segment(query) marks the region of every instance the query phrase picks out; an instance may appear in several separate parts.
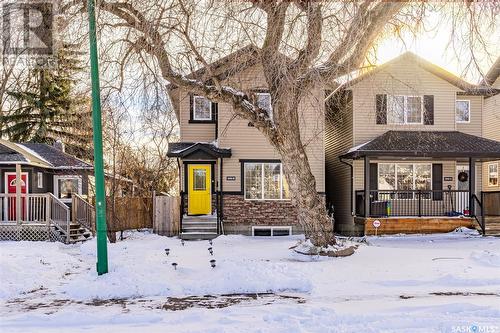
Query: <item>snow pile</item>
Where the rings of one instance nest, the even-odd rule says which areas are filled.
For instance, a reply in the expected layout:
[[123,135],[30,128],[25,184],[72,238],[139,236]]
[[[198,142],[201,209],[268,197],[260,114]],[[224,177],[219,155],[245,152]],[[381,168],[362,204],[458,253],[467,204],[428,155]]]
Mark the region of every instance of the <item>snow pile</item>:
[[492,252],[487,250],[483,250],[481,251],[475,251],[471,253],[471,259],[486,266],[493,267],[500,267],[500,253],[498,252]]

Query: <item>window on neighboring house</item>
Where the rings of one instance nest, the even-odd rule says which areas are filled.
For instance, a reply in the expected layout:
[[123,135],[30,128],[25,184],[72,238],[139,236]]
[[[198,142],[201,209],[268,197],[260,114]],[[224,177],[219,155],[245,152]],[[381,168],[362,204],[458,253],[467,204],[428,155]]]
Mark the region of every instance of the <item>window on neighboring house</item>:
[[[418,190],[427,191],[432,189],[432,164],[393,163],[378,163],[378,190],[383,192],[378,195],[383,199],[396,198],[395,193],[385,193],[382,191],[404,191],[401,193],[397,193],[397,199],[412,199],[414,195],[413,190]],[[430,193],[424,193],[421,198],[430,198]]]
[[193,120],[204,121],[211,121],[212,119],[212,104],[210,100],[202,96],[193,96]]
[[271,119],[273,119],[273,113],[271,101],[271,95],[268,93],[258,93],[256,94],[257,102],[257,106],[262,109],[267,110]]
[[39,188],[43,188],[43,173],[41,172],[37,172],[37,187]]
[[456,122],[459,123],[466,123],[470,122],[470,101],[468,100],[457,100],[456,103]]
[[289,190],[288,185],[284,176],[281,163],[260,163],[244,163],[244,191],[245,199],[252,200],[280,200],[289,198]]
[[488,164],[488,185],[491,186],[498,186],[498,179],[499,175],[498,168],[499,164],[498,163]]
[[54,176],[54,193],[57,198],[64,202],[70,202],[74,193],[82,195],[82,180],[80,176],[67,175],[69,176]]
[[414,96],[392,95],[387,95],[387,124],[422,124],[423,114],[423,100],[422,96]]

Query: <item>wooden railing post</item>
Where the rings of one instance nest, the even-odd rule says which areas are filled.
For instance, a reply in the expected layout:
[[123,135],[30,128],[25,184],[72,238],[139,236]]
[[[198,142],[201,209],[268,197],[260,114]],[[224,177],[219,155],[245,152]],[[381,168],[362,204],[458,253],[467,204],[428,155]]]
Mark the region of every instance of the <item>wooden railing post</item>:
[[50,216],[51,212],[50,206],[51,200],[50,196],[47,193],[45,196],[45,219],[47,224],[48,232],[48,236],[50,240],[51,226],[51,220]]

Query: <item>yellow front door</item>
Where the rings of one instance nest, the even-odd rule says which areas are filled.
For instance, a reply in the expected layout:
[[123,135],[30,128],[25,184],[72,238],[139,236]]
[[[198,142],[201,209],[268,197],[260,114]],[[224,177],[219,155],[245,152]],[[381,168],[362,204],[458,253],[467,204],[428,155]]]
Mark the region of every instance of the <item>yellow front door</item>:
[[188,164],[188,214],[192,215],[211,214],[211,165],[206,165]]

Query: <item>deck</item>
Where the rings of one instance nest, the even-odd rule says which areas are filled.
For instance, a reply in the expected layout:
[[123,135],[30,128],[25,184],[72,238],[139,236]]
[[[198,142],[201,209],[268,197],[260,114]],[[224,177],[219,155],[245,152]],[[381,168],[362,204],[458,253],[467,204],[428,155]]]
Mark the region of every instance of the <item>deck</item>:
[[[85,240],[91,237],[95,229],[95,208],[79,195],[73,194],[72,200],[70,206],[60,200],[51,193],[44,193],[42,194],[22,194],[18,197],[14,194],[0,194],[0,240],[26,240],[39,241],[43,240],[58,241],[65,243],[72,243]],[[17,207],[20,202],[20,208]]]

